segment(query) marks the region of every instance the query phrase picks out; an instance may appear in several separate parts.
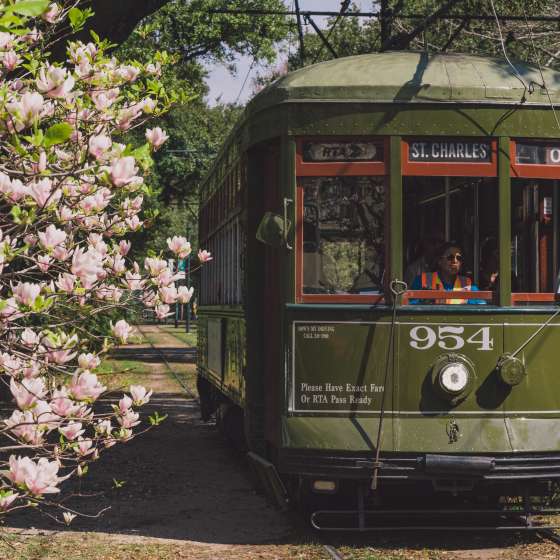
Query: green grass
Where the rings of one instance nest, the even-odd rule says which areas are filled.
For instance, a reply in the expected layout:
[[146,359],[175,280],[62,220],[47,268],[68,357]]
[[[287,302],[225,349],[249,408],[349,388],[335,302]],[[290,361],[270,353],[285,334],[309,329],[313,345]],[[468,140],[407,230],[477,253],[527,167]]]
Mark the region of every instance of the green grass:
[[119,360],[108,357],[101,362],[96,372],[103,384],[107,386],[109,390],[113,390],[128,386],[132,384],[144,384],[146,381],[146,376],[151,372],[150,364],[142,361],[134,360]]
[[176,328],[172,325],[162,325],[161,328],[164,332],[176,338],[185,344],[189,346],[197,346],[197,341],[196,326],[191,327],[190,333],[186,333],[184,324],[180,324],[178,328]]

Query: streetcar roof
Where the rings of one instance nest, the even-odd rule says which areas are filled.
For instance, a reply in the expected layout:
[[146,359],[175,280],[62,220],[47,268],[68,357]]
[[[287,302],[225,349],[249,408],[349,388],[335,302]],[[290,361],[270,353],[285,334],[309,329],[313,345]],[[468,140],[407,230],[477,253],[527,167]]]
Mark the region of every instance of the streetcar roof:
[[[542,77],[539,67],[513,59],[511,65],[503,58],[495,58],[463,54],[435,54],[420,52],[399,51],[361,55],[336,59],[305,67],[280,78],[265,89],[250,102],[248,108],[249,114],[282,102],[313,101],[403,103],[456,103],[548,105],[552,102],[560,104],[560,72],[542,67]],[[546,89],[541,87],[544,78]]]

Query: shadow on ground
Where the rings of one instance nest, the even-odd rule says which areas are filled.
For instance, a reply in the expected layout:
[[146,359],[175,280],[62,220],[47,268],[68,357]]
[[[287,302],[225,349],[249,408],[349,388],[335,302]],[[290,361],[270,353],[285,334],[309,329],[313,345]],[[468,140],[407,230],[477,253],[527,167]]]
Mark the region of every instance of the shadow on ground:
[[180,347],[175,348],[171,347],[158,348],[144,347],[124,347],[112,351],[110,355],[112,359],[121,360],[129,360],[131,359],[151,363],[162,362],[162,354],[168,362],[172,362],[191,363],[195,363],[197,354],[196,348]]

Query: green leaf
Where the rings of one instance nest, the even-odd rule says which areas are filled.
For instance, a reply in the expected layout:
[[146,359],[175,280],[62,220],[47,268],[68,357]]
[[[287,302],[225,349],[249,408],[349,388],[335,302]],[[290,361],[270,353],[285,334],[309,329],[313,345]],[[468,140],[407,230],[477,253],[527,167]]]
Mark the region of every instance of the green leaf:
[[68,14],[71,26],[74,32],[81,30],[88,19],[93,16],[93,11],[89,8],[84,10],[74,7],[69,10]]
[[154,163],[152,157],[149,144],[145,142],[145,144],[136,149],[132,151],[131,155],[135,158],[144,171],[148,170]]
[[22,15],[31,17],[35,17],[39,16],[45,12],[49,6],[50,0],[21,0],[6,8],[6,12],[13,12]]
[[66,142],[70,137],[73,131],[73,127],[67,123],[58,123],[52,126],[45,132],[44,146],[48,147]]

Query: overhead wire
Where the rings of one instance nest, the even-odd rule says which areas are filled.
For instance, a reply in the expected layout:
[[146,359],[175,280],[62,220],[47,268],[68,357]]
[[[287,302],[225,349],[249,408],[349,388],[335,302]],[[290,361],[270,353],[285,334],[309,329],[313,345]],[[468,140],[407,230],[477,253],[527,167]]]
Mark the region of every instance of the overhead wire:
[[510,60],[508,56],[506,51],[505,44],[499,19],[497,14],[493,0],[489,0],[496,23],[499,35],[499,39],[504,57],[511,68],[512,68],[514,75],[521,83],[523,85],[524,91],[521,101],[522,103],[526,101],[526,95],[528,87],[517,69]]
[[[551,95],[546,83],[541,63],[537,51],[534,41],[532,29],[529,24],[529,22],[526,18],[525,21],[529,34],[530,39],[534,54],[539,70],[542,82],[541,86],[545,91],[549,101],[555,120],[557,126],[560,130],[560,122],[556,111],[554,105]],[[524,15],[526,15],[525,9],[523,9]]]
[[[341,7],[336,19],[332,25],[326,37],[325,42],[328,44],[331,35],[341,19],[345,14],[350,4],[350,0],[342,0]],[[314,57],[313,64],[317,62],[323,51],[324,43],[321,43],[320,49]]]

